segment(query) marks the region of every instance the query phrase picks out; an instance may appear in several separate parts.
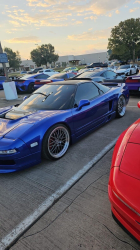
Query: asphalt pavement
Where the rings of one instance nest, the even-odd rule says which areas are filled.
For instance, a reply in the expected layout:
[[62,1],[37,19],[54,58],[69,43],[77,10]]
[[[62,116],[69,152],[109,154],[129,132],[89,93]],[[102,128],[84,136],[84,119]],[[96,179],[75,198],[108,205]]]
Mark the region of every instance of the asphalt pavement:
[[[100,161],[72,188],[37,222],[23,235],[11,249],[72,249],[129,249],[140,249],[135,241],[130,238],[111,218],[110,207],[107,192],[107,185],[112,153],[111,151]],[[115,119],[84,138],[70,147],[66,155],[61,159],[55,162],[42,160],[41,163],[31,168],[16,173],[0,175],[0,238],[1,240],[10,232],[22,221],[35,211],[43,201],[54,194],[59,188],[64,186],[69,180],[98,154],[113,140],[118,136],[139,117],[140,110],[136,107],[140,97],[133,96],[130,99],[125,117],[121,119]],[[1,98],[0,101],[0,107],[12,105],[22,101],[22,96],[18,100],[12,101],[7,101]],[[126,241],[126,243],[121,241]]]

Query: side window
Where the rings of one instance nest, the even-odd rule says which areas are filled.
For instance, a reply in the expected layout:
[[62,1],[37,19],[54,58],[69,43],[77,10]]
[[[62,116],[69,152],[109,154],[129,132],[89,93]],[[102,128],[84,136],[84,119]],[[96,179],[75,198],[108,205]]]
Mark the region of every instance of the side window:
[[106,74],[107,78],[113,78],[117,75],[112,71],[106,71]]
[[49,70],[45,70],[45,72],[52,72]]
[[33,78],[38,79],[47,79],[49,76],[45,74],[40,74],[42,75],[39,75]]
[[80,101],[80,100],[84,99],[91,100],[98,96],[99,96],[99,92],[98,88],[93,84],[95,83],[89,82],[88,83],[84,83],[78,86],[78,87],[75,97],[75,104],[77,104],[78,105]]
[[42,77],[39,79],[47,79],[49,76],[45,74],[40,76]]
[[38,75],[33,78],[38,79],[42,79],[40,77],[43,75]]
[[[67,77],[68,79],[67,74],[63,74],[65,75],[60,75],[59,79],[67,79]],[[56,77],[57,79],[57,74]]]
[[65,74],[63,79],[68,79],[68,78],[67,74]]
[[107,78],[106,72],[103,72],[101,75],[101,77]]
[[68,74],[69,78],[73,78],[75,75],[71,73]]

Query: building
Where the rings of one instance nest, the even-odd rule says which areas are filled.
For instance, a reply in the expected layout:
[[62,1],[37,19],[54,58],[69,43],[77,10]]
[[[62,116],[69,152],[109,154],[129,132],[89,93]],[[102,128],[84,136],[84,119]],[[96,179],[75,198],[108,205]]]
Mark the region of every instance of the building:
[[[75,55],[77,56],[72,55],[60,56],[57,62],[56,63],[57,66],[70,66],[77,65],[90,64],[96,62],[104,62],[108,61],[108,53],[106,52],[99,52],[101,53],[96,53],[80,55]],[[30,60],[26,59],[28,60],[23,60],[21,63],[20,69],[21,71],[24,70],[28,71],[33,69],[37,67],[35,63],[31,60]],[[52,67],[51,66],[48,62],[48,67]],[[41,67],[46,68],[46,66],[44,65]],[[52,66],[54,66],[53,63]]]
[[23,60],[21,63],[20,67],[20,71],[25,71],[23,70],[30,71],[32,69],[36,68],[37,67],[35,63],[31,60],[30,60],[26,59],[28,60]]
[[96,53],[80,55],[75,55],[77,56],[72,55],[64,56],[60,56],[58,61],[56,62],[56,66],[58,63],[58,65],[60,64],[61,65],[65,63],[68,65],[73,66],[71,65],[75,65],[90,64],[96,62],[104,62],[108,61],[108,56],[107,52],[99,52],[101,53]]

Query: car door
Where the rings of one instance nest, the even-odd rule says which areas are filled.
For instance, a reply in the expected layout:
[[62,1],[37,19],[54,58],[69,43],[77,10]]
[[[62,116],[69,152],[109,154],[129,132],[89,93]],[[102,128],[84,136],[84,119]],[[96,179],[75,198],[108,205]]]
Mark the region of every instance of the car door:
[[134,65],[133,66],[132,64],[131,69],[132,74],[136,74],[136,69]]
[[[86,83],[82,83],[79,85],[78,86],[77,91],[75,96],[74,107],[72,110],[74,125],[74,129],[76,137],[78,137],[87,132],[101,123],[102,123],[105,118],[101,116],[109,111],[109,104],[106,104],[101,97],[101,100],[100,97],[101,93],[99,90],[93,82],[88,82]],[[82,107],[81,110],[77,110],[80,100],[84,100],[85,99],[90,101],[90,104],[87,106]]]

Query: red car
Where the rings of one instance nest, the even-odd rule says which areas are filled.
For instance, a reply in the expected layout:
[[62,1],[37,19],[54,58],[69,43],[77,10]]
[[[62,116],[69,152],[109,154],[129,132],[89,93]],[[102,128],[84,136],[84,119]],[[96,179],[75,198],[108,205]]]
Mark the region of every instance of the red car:
[[[138,241],[140,241],[140,119],[139,119],[134,123],[126,130],[122,133],[117,142],[113,154],[112,163],[110,172],[110,176],[109,180],[108,189],[109,198],[111,203],[111,208],[113,215]],[[138,105],[140,108],[140,103]]]

